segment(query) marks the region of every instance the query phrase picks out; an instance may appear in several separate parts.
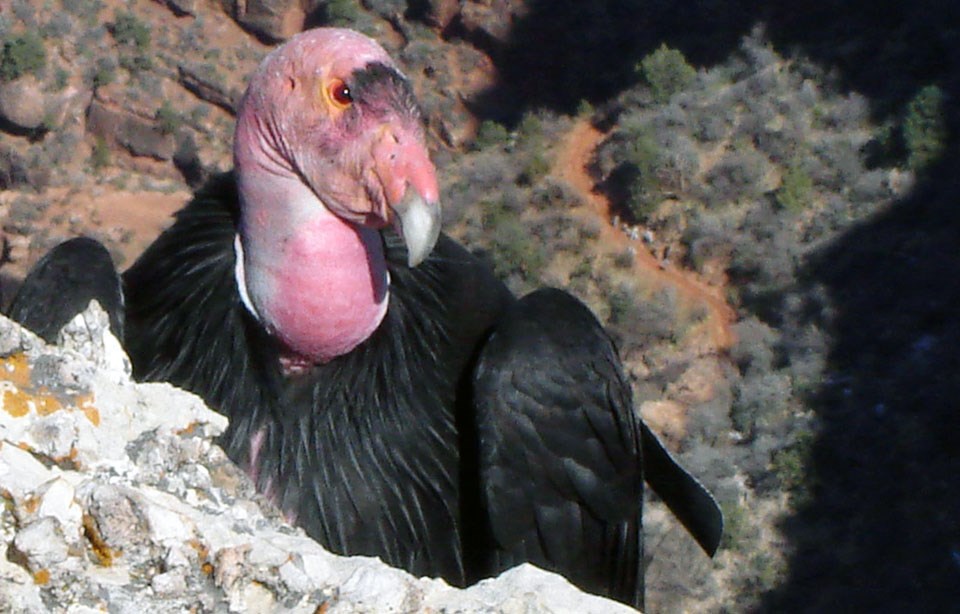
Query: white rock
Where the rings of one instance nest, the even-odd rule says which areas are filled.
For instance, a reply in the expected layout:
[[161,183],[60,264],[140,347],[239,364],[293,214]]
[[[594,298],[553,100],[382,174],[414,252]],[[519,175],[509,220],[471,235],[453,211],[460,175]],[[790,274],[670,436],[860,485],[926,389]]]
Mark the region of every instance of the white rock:
[[4,437],[0,444],[0,485],[15,498],[21,499],[34,490],[37,486],[46,482],[55,477],[54,473],[29,452],[11,444],[1,423],[0,426],[0,437]]
[[361,607],[376,608],[382,611],[405,611],[404,606],[409,597],[411,579],[398,574],[384,574],[379,565],[363,565],[357,567],[354,571],[340,586],[340,597]]
[[171,596],[183,594],[187,590],[187,585],[185,572],[181,567],[170,571],[155,575],[151,580],[151,588],[160,596]]
[[191,564],[189,559],[181,548],[176,547],[169,549],[164,559],[164,563],[167,569],[184,568]]
[[[526,565],[463,591],[435,579],[417,579],[374,558],[334,556],[286,522],[260,498],[246,499],[253,486],[211,441],[226,428],[226,419],[205,407],[198,397],[165,384],[134,384],[110,352],[106,329],[89,323],[99,317],[93,308],[64,339],[75,344],[72,350],[53,349],[0,316],[0,406],[7,391],[25,401],[12,412],[0,408],[0,491],[11,504],[0,508],[0,602],[22,612],[44,611],[43,603],[57,603],[60,612],[113,611],[136,612],[226,611],[314,612],[323,605],[330,613],[434,611],[463,612],[615,612],[628,610],[607,600],[582,594],[561,578]],[[19,352],[30,360],[30,375],[3,371],[3,358]],[[59,409],[38,410],[44,394],[36,383],[40,380],[63,400]],[[45,568],[51,572],[48,584],[35,584],[33,574]],[[52,465],[52,454],[67,455]],[[1,556],[12,547],[14,556]]]
[[114,374],[121,380],[129,380],[132,370],[130,361],[119,342],[110,331],[109,316],[96,300],[92,300],[86,310],[73,318],[58,334],[57,344],[64,349],[75,351],[94,364],[105,374]]
[[270,590],[257,582],[249,582],[244,585],[241,590],[232,593],[230,606],[232,611],[256,614],[262,613],[266,614],[277,611],[277,607],[276,598]]
[[17,325],[0,314],[0,356],[6,356],[21,351],[29,351],[39,346],[43,346],[43,341],[30,331]]
[[165,545],[178,544],[193,538],[196,534],[197,528],[192,519],[185,515],[179,501],[170,495],[150,489],[146,489],[133,494],[139,514],[145,519],[150,539],[154,543]]
[[40,517],[51,517],[56,519],[66,540],[71,543],[79,539],[82,531],[82,510],[75,498],[76,492],[72,484],[62,477],[58,477],[40,486],[35,495],[40,499],[40,503],[37,514]]
[[66,560],[68,556],[68,545],[64,538],[59,522],[55,518],[47,516],[28,524],[19,530],[14,540],[14,545],[17,551],[27,559],[31,570],[35,572],[46,570]]
[[[29,449],[56,461],[66,460],[71,458],[79,438],[79,425],[76,417],[62,411],[56,411],[51,415],[37,417],[32,423],[22,422],[27,428],[21,431],[20,443],[29,447]],[[33,412],[39,412],[41,406],[30,401]]]
[[0,558],[0,603],[3,607],[2,611],[14,614],[31,614],[45,611],[46,608],[41,599],[40,586],[36,584],[31,574],[21,567],[9,561],[4,556]]
[[537,603],[538,611],[581,613],[592,612],[613,614],[635,612],[632,608],[600,597],[583,593],[559,575],[547,572],[529,564],[524,564],[503,573],[495,579],[485,580],[462,592],[485,607],[499,610],[509,602],[511,607],[518,606],[522,608],[514,611],[527,611],[531,603]]

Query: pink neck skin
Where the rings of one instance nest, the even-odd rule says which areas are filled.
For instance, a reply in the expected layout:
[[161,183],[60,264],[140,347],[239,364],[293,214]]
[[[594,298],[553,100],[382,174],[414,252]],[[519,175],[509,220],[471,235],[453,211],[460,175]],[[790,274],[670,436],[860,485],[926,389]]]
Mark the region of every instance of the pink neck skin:
[[323,363],[351,351],[374,332],[386,314],[389,283],[382,243],[378,232],[343,220],[331,213],[310,189],[278,156],[265,154],[261,140],[254,137],[247,147],[238,147],[236,161],[241,203],[242,266],[237,269],[254,314],[290,351],[284,362],[288,371],[297,371],[313,363]]

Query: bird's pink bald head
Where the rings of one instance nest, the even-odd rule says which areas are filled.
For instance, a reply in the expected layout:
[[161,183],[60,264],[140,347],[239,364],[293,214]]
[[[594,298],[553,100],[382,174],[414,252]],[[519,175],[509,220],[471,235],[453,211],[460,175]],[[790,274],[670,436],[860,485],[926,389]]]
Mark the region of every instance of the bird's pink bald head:
[[[351,30],[336,28],[318,28],[297,34],[265,57],[249,81],[247,95],[241,107],[255,105],[260,114],[285,101],[292,102],[285,96],[307,85],[319,86],[329,79],[345,80],[352,73],[372,63],[379,63],[399,71],[391,58],[381,46],[367,36]],[[306,92],[307,96],[319,92]]]
[[425,144],[421,115],[407,80],[383,48],[367,36],[347,29],[321,28],[300,33],[267,56],[253,76],[239,109],[235,143],[235,161],[238,169],[272,162],[300,176],[332,212],[352,222],[378,228],[387,223],[393,208],[403,200],[410,186],[427,202],[438,202],[437,178]]

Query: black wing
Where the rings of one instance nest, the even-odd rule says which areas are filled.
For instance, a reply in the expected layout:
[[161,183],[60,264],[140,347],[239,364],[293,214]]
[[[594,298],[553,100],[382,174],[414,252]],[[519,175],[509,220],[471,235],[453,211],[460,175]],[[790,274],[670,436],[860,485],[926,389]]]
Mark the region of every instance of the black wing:
[[9,317],[37,334],[49,343],[55,343],[60,329],[88,306],[90,300],[96,299],[109,316],[112,333],[122,341],[124,333],[123,299],[120,280],[111,257],[106,248],[94,239],[80,237],[61,243],[44,256],[28,274],[13,300],[8,311]]
[[505,316],[482,351],[474,377],[474,396],[477,412],[479,473],[493,551],[491,573],[527,561],[560,573],[582,588],[637,606],[642,605],[643,571],[641,430],[633,411],[631,395],[614,346],[595,318],[583,304],[565,292],[547,288],[524,297]]

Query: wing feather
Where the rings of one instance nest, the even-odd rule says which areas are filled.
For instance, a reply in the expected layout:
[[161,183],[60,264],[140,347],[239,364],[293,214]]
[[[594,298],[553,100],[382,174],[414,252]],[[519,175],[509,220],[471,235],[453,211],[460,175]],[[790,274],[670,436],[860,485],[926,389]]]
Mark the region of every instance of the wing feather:
[[639,606],[642,593],[642,539],[640,528],[643,481],[642,476],[639,421],[634,417],[630,392],[611,341],[591,313],[576,298],[557,290],[540,290],[520,300],[502,319],[481,352],[474,379],[474,398],[477,414],[481,485],[498,564],[503,567],[526,560],[558,572],[584,588]]
[[29,273],[9,306],[8,313],[9,317],[37,334],[49,343],[55,343],[60,329],[95,299],[108,314],[113,334],[122,342],[124,337],[123,299],[120,280],[108,250],[97,241],[86,237],[79,237],[59,244],[44,256]]

